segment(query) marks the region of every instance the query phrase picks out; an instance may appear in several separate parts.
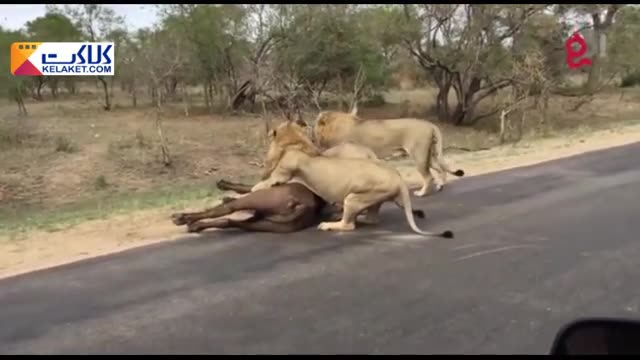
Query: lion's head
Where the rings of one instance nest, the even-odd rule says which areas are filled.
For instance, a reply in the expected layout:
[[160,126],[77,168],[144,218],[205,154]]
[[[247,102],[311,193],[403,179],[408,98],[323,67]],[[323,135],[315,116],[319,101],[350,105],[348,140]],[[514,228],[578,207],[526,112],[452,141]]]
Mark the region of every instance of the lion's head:
[[267,179],[273,171],[284,154],[287,149],[295,149],[311,156],[318,156],[322,153],[313,143],[306,134],[303,128],[296,123],[288,121],[281,124],[276,128],[269,131],[270,145],[264,162],[265,166],[262,176],[262,180]]
[[339,144],[344,141],[346,135],[358,122],[362,121],[357,115],[357,108],[354,108],[350,113],[337,111],[324,111],[319,113],[315,121],[312,132],[312,138],[314,143],[323,148],[328,148]]

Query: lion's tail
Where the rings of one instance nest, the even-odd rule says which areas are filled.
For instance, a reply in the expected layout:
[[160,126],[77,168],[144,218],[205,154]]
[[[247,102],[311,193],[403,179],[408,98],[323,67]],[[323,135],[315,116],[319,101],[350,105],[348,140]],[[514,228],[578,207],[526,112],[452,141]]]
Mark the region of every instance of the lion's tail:
[[404,209],[405,215],[410,226],[416,233],[423,235],[436,237],[453,238],[454,236],[453,232],[448,230],[441,233],[436,233],[424,231],[419,228],[415,223],[409,190],[406,184],[402,183],[400,186],[400,194],[396,197],[395,202],[398,206]]
[[443,137],[441,131],[438,126],[434,125],[433,138],[432,144],[431,155],[444,171],[453,175],[460,177],[464,176],[465,172],[461,169],[456,170],[452,170],[445,160],[443,153]]

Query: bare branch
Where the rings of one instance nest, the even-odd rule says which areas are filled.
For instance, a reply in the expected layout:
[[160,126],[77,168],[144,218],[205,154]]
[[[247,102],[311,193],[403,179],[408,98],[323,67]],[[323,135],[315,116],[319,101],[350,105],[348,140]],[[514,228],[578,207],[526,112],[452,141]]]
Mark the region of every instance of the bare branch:
[[358,71],[354,80],[354,86],[352,94],[351,99],[350,109],[355,109],[359,100],[361,96],[361,93],[364,87],[365,83],[366,75],[363,68],[362,63],[359,67]]

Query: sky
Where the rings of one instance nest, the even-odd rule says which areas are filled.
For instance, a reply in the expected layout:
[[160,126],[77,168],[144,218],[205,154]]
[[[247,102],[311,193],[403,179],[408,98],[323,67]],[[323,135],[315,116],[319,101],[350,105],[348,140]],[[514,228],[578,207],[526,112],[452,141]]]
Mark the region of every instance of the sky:
[[[24,26],[26,22],[34,19],[45,14],[45,4],[39,4],[21,5],[14,4],[10,5],[0,5],[0,27],[16,30]],[[106,6],[114,9],[117,14],[123,16],[130,30],[135,30],[139,28],[150,26],[157,20],[156,11],[153,5],[134,4],[124,5],[119,5],[111,4]]]

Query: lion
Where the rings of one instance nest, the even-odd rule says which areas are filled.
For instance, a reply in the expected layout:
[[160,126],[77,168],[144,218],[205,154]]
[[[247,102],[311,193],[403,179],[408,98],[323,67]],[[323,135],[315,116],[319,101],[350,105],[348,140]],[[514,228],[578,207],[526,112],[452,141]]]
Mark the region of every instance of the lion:
[[273,159],[274,169],[266,180],[259,183],[266,188],[279,184],[283,184],[295,179],[299,182],[304,183],[309,189],[329,203],[343,203],[343,213],[340,221],[322,222],[318,225],[318,229],[325,231],[351,231],[355,229],[357,216],[366,210],[365,223],[376,224],[379,219],[379,210],[384,202],[392,201],[399,207],[403,209],[407,220],[413,231],[422,235],[450,238],[454,236],[452,231],[448,230],[441,233],[436,233],[424,231],[417,227],[414,218],[409,189],[401,175],[396,169],[384,162],[366,159],[330,157],[311,155],[295,145],[283,148],[278,159]]
[[[256,189],[250,185],[235,183],[220,179],[216,184],[219,189],[226,190],[231,190],[243,195],[239,197],[224,197],[221,204],[203,211],[186,213],[176,213],[171,216],[174,225],[187,225],[188,232],[199,232],[211,228],[237,228],[249,231],[284,233],[299,231],[318,223],[323,219],[339,219],[341,208],[336,204],[328,204],[310,190],[303,184],[294,181],[269,188]],[[277,128],[280,134],[279,141],[287,145],[298,144],[311,153],[326,156],[355,158],[378,159],[372,150],[358,144],[344,143],[329,149],[321,153],[316,153],[317,149],[308,139],[302,127],[295,123],[287,122]],[[252,216],[248,219],[238,220],[220,217],[242,210],[252,212]],[[412,210],[415,217],[424,218],[424,213],[420,210]],[[277,153],[276,147],[271,146],[270,153]],[[269,135],[274,139],[276,131],[272,130]],[[282,141],[282,136],[288,134],[284,138],[290,140]]]
[[[311,156],[322,156],[331,157],[368,159],[376,161],[380,160],[372,149],[366,146],[352,142],[343,142],[322,151],[315,145],[307,135],[304,130],[305,123],[287,121],[282,123],[274,129],[269,131],[268,136],[270,140],[270,144],[264,162],[264,169],[261,175],[261,180],[267,179],[274,170],[278,160],[282,157],[284,150],[295,148]],[[259,183],[254,186],[252,191],[263,186]]]
[[[262,174],[261,181],[256,184],[252,187],[251,191],[255,191],[269,187],[268,179],[282,156],[287,149],[297,149],[313,157],[320,156],[327,157],[361,159],[377,162],[381,161],[371,149],[365,146],[354,143],[345,142],[330,148],[322,152],[318,148],[305,133],[304,128],[306,124],[298,122],[287,121],[282,123],[277,127],[269,131],[270,145],[265,160],[265,169]],[[334,217],[336,212],[342,212],[342,201],[330,203],[325,207],[325,211]],[[424,218],[424,213],[421,209],[412,210],[412,214],[417,217]],[[305,182],[294,176],[289,182]],[[364,210],[365,222],[366,222],[368,210]]]
[[[414,195],[421,197],[426,195],[433,179],[435,178],[435,192],[443,190],[447,173],[460,177],[464,176],[464,171],[460,169],[453,171],[443,158],[443,139],[439,127],[430,122],[415,118],[406,118],[375,120],[365,120],[357,117],[357,106],[350,113],[335,111],[324,111],[319,113],[312,128],[312,142],[322,148],[329,148],[345,142],[354,143],[368,147],[379,157],[387,157],[402,149],[413,158],[417,169],[422,178],[423,184],[419,190],[414,191]],[[441,173],[441,178],[432,175],[432,169]]]
[[367,159],[375,161],[380,161],[380,160],[373,150],[365,146],[356,143],[350,142],[344,142],[323,151],[320,155],[327,157],[352,158]]

